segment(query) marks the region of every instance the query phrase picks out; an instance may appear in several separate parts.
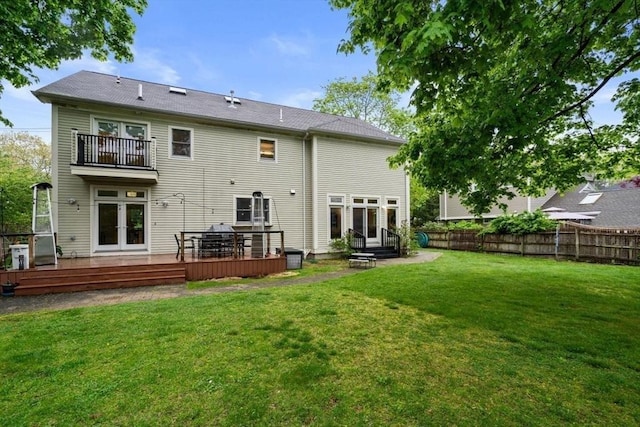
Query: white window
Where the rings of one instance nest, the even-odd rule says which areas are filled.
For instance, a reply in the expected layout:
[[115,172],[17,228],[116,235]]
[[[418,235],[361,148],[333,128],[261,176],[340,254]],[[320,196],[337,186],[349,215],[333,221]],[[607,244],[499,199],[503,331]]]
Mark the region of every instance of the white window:
[[193,159],[193,129],[177,127],[169,127],[169,152],[171,158],[184,158]]
[[[234,225],[245,225],[249,226],[252,225],[252,218],[253,198],[250,196],[235,196],[234,201]],[[263,208],[264,212],[264,225],[271,225],[270,206],[271,198],[264,197],[264,204]]]
[[396,198],[386,198],[386,228],[389,230],[394,231],[398,228],[399,214],[398,216],[399,200]]
[[273,139],[263,138],[258,138],[258,161],[276,162],[277,158],[277,140]]
[[117,137],[129,139],[143,140],[147,140],[147,134],[148,124],[142,123],[129,122],[120,120],[116,120],[99,118],[94,118],[94,134],[101,136]]
[[344,231],[344,208],[345,210],[344,204],[345,196],[330,195],[328,196],[329,212],[329,222],[328,227],[330,240],[342,238]]

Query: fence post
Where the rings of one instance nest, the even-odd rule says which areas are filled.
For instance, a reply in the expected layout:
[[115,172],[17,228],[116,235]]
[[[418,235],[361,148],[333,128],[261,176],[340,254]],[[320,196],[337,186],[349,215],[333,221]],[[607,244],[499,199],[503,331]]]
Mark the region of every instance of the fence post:
[[579,229],[576,226],[575,229],[575,258],[577,262],[579,259],[580,241],[579,243],[580,237]]
[[560,235],[560,223],[558,223],[556,227],[555,242],[555,259],[558,260],[559,245]]

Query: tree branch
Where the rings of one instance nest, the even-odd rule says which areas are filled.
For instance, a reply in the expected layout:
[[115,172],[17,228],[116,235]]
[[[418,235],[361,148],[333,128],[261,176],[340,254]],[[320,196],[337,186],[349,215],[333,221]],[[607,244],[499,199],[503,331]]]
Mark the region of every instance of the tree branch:
[[594,89],[586,96],[577,102],[564,108],[541,122],[539,123],[543,125],[567,113],[576,108],[580,107],[590,99],[610,81],[614,77],[627,66],[640,57],[640,51],[637,51],[632,55],[620,64],[607,75],[598,86]]

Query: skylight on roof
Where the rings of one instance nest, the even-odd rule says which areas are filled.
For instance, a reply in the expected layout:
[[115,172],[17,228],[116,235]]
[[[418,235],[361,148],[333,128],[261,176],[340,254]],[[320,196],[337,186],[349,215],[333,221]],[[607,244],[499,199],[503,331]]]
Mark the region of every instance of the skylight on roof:
[[233,98],[233,103],[236,104],[241,104],[241,100],[235,97],[226,96],[224,97],[226,101],[226,102],[231,103]]
[[172,87],[169,87],[169,92],[179,94],[186,95],[186,89],[182,88],[174,87],[170,86]]
[[583,200],[579,202],[580,205],[591,204],[595,203],[602,195],[604,193],[600,192],[597,192],[599,193],[592,193],[588,194]]

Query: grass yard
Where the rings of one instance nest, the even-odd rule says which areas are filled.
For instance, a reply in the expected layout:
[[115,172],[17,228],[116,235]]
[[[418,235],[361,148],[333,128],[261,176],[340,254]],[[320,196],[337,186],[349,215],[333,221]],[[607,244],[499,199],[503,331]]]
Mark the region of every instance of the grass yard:
[[287,287],[69,310],[0,316],[0,423],[4,426],[132,425],[522,425],[640,425],[640,268],[570,263],[447,251],[433,263],[376,268],[346,277],[309,286]]

